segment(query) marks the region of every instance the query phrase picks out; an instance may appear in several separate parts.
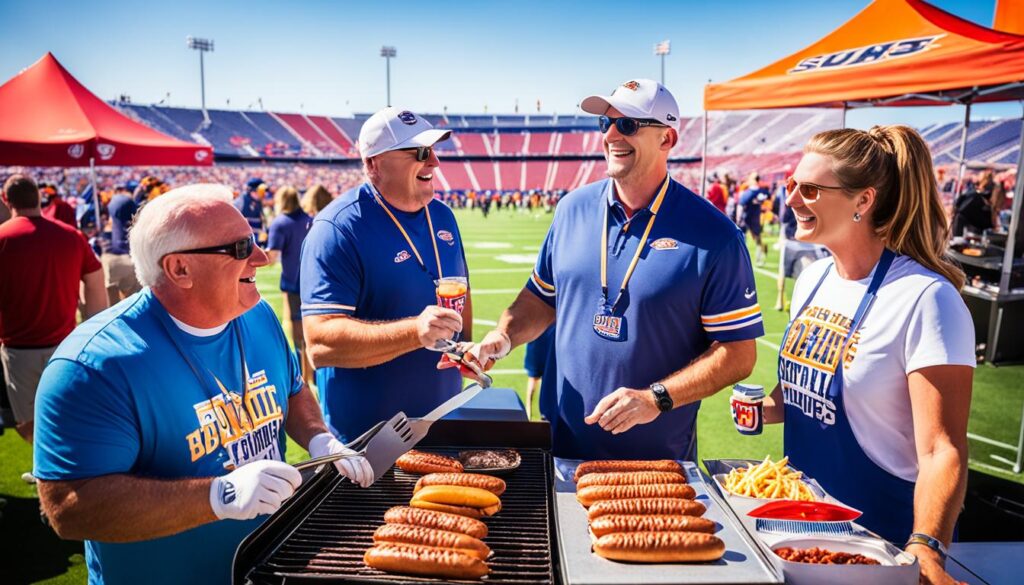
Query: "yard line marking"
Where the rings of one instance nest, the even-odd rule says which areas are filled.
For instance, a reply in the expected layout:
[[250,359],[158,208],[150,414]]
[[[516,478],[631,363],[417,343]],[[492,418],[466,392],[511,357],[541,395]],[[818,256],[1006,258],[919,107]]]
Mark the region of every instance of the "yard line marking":
[[[995,471],[1006,474],[1013,474],[1012,469],[1007,469],[1002,467],[986,464],[972,459],[971,462],[974,466]],[[1012,467],[1013,463],[1008,461],[1007,461]]]
[[489,374],[498,375],[509,375],[526,374],[526,369],[493,369],[488,371]]
[[756,342],[767,347],[768,347],[777,352],[780,348],[780,346],[776,344],[766,340],[762,338],[756,338]]
[[474,318],[473,321],[474,324],[479,324],[487,326],[496,326],[498,323],[495,321],[484,319]]
[[1017,451],[1017,446],[997,441],[983,436],[968,432],[967,437],[974,440],[1013,451]]
[[778,277],[778,271],[770,271],[766,269],[758,267],[753,267],[753,270],[758,273],[769,277],[776,278]]
[[522,287],[518,288],[494,289],[472,289],[472,295],[482,295],[505,294],[517,293],[521,291]]
[[497,268],[471,269],[470,271],[473,275],[480,274],[514,273],[528,272],[532,270],[532,266],[524,266],[511,268]]

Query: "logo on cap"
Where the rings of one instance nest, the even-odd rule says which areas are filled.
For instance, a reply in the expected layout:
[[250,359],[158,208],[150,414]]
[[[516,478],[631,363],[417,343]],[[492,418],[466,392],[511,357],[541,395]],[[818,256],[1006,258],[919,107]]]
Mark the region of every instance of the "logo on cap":
[[678,119],[670,113],[667,113],[666,116],[666,120],[671,121],[675,121]]
[[636,91],[639,87],[639,83],[636,81],[632,81],[632,80],[623,84],[622,87],[623,87],[632,91]]
[[407,125],[415,125],[417,122],[415,114],[409,111],[403,111],[397,115],[398,119]]

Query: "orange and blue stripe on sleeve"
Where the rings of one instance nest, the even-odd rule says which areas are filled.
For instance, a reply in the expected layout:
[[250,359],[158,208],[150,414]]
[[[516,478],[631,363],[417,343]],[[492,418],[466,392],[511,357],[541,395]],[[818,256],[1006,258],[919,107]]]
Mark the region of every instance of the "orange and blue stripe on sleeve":
[[762,316],[759,304],[756,303],[747,307],[723,313],[711,315],[701,315],[701,320],[704,330],[709,333],[742,329],[762,322]]
[[555,289],[554,285],[548,283],[541,279],[537,272],[533,271],[530,278],[530,282],[534,285],[536,292],[540,293],[543,297],[552,298],[555,296]]

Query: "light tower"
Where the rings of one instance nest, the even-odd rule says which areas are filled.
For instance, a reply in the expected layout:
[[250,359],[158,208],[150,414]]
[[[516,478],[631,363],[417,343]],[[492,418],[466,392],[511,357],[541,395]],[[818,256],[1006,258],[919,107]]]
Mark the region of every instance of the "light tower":
[[204,61],[203,56],[205,52],[212,52],[214,49],[214,41],[210,39],[197,38],[190,35],[186,38],[187,48],[199,51],[200,61],[201,93],[201,104],[205,119],[209,120],[205,105],[205,84]]
[[654,54],[661,57],[661,84],[665,86],[665,57],[670,54],[670,40],[666,40],[658,43],[654,46]]
[[391,46],[382,46],[380,55],[386,59],[386,106],[391,107],[390,88],[390,59],[397,57],[397,52],[395,47]]

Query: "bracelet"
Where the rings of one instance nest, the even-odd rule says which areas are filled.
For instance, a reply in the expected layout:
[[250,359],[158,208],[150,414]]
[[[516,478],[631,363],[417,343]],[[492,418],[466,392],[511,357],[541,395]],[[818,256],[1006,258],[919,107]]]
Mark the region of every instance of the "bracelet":
[[948,554],[945,546],[938,540],[927,534],[915,532],[911,534],[908,540],[904,546],[904,549],[913,544],[923,545],[933,550],[938,553],[943,562],[946,560]]

